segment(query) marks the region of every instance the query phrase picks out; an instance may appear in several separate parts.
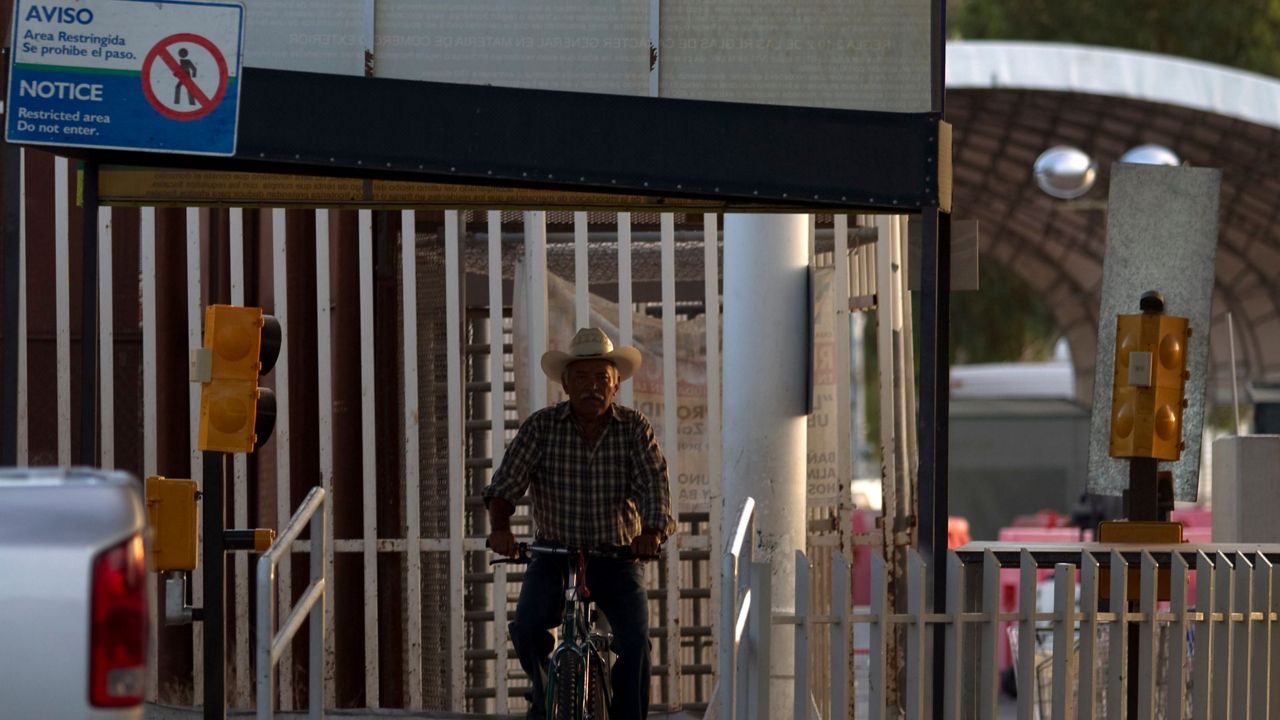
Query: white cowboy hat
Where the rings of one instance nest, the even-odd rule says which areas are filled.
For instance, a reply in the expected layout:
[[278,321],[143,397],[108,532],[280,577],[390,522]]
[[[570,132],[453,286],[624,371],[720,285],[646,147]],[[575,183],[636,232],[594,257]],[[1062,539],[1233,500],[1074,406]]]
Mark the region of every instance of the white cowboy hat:
[[568,353],[554,350],[544,353],[541,359],[541,367],[550,378],[558,381],[562,379],[563,373],[568,364],[579,360],[604,359],[613,363],[617,369],[619,382],[629,379],[641,364],[641,354],[635,347],[625,346],[615,349],[612,342],[604,331],[597,328],[581,328],[570,341]]

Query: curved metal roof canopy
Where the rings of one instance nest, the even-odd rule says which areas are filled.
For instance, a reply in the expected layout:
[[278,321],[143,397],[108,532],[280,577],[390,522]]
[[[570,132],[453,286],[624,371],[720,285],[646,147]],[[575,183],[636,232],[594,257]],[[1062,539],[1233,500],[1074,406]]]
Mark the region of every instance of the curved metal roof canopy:
[[[1111,164],[1136,144],[1155,143],[1171,148],[1186,164],[1223,168],[1223,184],[1210,343],[1209,399],[1230,400],[1230,357],[1226,313],[1234,314],[1239,383],[1280,381],[1280,80],[1196,61],[1125,50],[1044,43],[952,42],[947,53],[947,118],[954,126],[955,207],[961,216],[980,219],[983,256],[1009,268],[1043,295],[1072,349],[1078,401],[1091,405],[1105,239],[1105,203]],[[1074,145],[1094,157],[1100,168],[1099,182],[1082,200],[1060,201],[1043,194],[1032,180],[1032,165],[1040,152],[1056,144]]]

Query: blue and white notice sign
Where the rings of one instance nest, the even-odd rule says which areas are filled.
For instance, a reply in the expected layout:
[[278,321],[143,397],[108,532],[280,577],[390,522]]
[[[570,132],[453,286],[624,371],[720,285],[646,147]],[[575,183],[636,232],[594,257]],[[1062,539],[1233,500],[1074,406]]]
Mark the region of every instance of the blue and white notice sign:
[[6,109],[6,139],[11,142],[145,151],[227,155],[235,153],[244,9],[240,4],[172,0],[14,0],[13,55]]

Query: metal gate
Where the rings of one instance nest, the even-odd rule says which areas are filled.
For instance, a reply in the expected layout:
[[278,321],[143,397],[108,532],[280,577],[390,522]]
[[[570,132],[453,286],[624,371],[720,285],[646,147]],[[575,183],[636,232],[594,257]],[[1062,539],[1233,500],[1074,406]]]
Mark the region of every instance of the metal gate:
[[[477,495],[518,423],[517,400],[538,408],[548,401],[548,384],[518,379],[541,377],[536,362],[550,342],[547,319],[554,286],[572,288],[573,323],[583,326],[604,297],[617,306],[618,341],[629,345],[642,318],[653,317],[663,373],[652,417],[666,449],[681,447],[680,359],[694,342],[705,349],[705,397],[719,398],[720,216],[701,212],[565,212],[384,207],[325,209],[142,206],[101,208],[99,265],[97,438],[101,466],[202,480],[194,438],[199,387],[186,382],[187,350],[200,344],[202,307],[212,301],[262,306],[281,320],[285,335],[279,363],[265,382],[276,390],[280,410],[274,437],[253,457],[237,457],[227,483],[231,525],[282,528],[310,486],[325,489],[333,600],[327,607],[326,706],[516,711],[524,682],[504,640],[518,575],[485,568],[485,518]],[[79,221],[71,161],[24,150],[18,404],[19,463],[70,464],[81,399],[71,349],[80,320],[72,301],[84,269],[72,263]],[[706,467],[699,494],[673,500],[682,528],[663,561],[649,569],[655,644],[655,705],[697,709],[711,701],[718,578],[711,549],[720,547],[719,405],[709,401],[703,418]],[[859,217],[817,216],[811,223],[811,257],[833,271],[831,354],[838,398],[849,398],[860,310],[876,310],[890,331],[881,347],[884,368],[910,357],[909,334],[889,297],[904,298],[902,220],[880,219],[877,228],[858,228]],[[152,673],[150,697],[168,702],[196,702],[202,695],[201,632],[165,627],[152,642],[164,674]],[[234,707],[252,706],[251,576],[247,556],[238,555],[229,569],[229,703]],[[847,497],[811,503],[811,533],[822,557],[847,554],[855,542],[900,547],[912,541],[910,533],[851,539]],[[913,474],[909,384],[893,384],[882,401],[899,413],[881,432],[900,470],[886,488],[907,497]],[[304,703],[306,640],[301,637],[281,657],[278,706],[287,711]],[[837,403],[831,420],[841,441],[832,461],[838,478],[852,478],[851,445],[861,434],[846,403]],[[287,554],[280,559],[279,602],[292,603],[307,581]],[[668,451],[673,484],[681,481],[681,453]],[[702,324],[693,335],[681,335],[682,321],[696,316]],[[198,568],[192,603],[202,604]],[[629,382],[619,401],[635,402]],[[829,560],[815,574],[827,582]],[[874,294],[876,275],[887,292]],[[518,315],[532,319],[521,332]],[[293,550],[309,552],[305,538]]]

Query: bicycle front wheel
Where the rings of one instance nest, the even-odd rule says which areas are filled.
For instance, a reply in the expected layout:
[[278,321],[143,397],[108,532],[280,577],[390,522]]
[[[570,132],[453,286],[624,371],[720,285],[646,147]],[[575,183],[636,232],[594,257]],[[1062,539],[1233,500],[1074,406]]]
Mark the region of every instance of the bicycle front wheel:
[[554,672],[549,679],[546,704],[549,720],[581,720],[583,676],[582,671],[582,658],[573,652],[562,653],[555,664]]
[[593,655],[589,665],[587,700],[587,708],[588,714],[585,720],[608,720],[609,715],[608,710],[611,694],[608,682],[606,669],[604,663],[599,656]]

